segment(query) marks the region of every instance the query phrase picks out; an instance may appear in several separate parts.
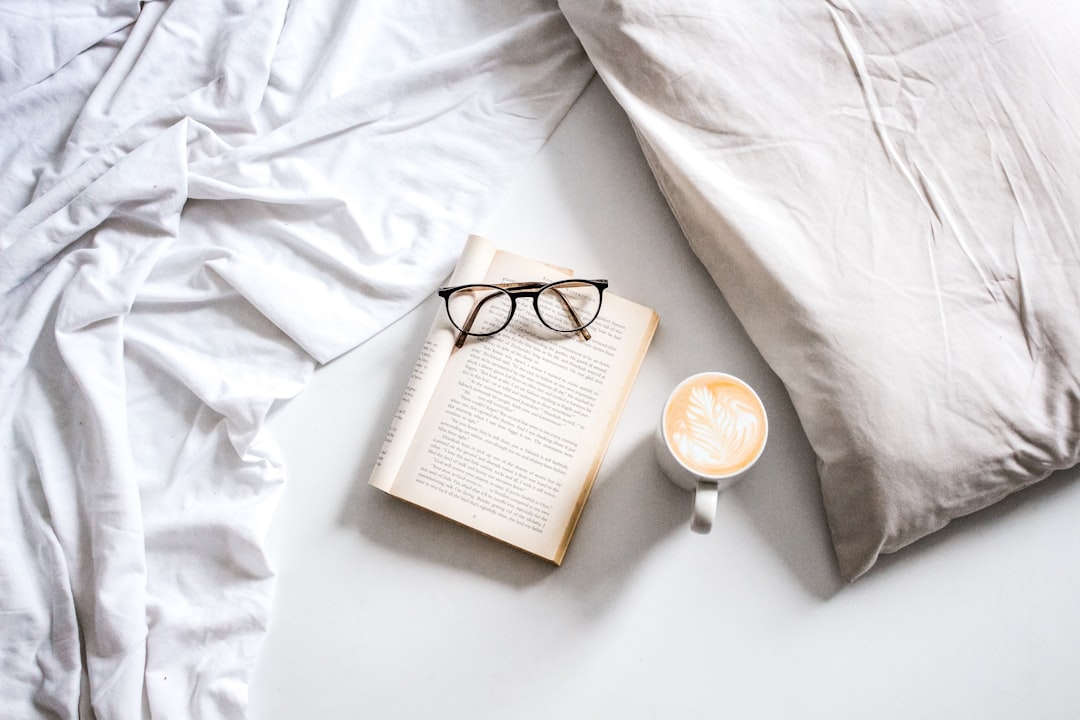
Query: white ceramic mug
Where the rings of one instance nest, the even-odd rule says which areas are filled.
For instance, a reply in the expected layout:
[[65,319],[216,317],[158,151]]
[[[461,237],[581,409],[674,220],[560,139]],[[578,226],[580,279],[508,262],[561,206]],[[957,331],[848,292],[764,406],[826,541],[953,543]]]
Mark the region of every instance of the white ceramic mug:
[[661,467],[670,480],[694,493],[691,529],[700,533],[710,533],[715,516],[719,492],[727,487],[753,466],[764,450],[768,434],[768,422],[764,406],[756,392],[741,379],[722,372],[705,372],[688,377],[676,386],[667,399],[655,435],[656,454]]

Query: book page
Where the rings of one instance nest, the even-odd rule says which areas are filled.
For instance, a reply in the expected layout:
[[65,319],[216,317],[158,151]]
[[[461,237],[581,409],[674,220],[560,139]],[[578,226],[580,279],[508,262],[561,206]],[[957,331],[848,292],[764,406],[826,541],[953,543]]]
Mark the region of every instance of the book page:
[[[438,384],[453,349],[456,333],[445,317],[445,313],[440,310],[433,323],[410,376],[368,483],[385,491],[389,491],[398,473]],[[493,242],[474,234],[467,241],[461,257],[448,284],[457,285],[481,281],[486,274],[497,251]]]
[[[653,311],[606,293],[598,319],[589,328],[592,338],[586,343],[579,334],[559,334],[545,328],[535,316],[530,302],[520,301],[511,326],[489,338],[470,338],[449,359],[391,493],[549,560],[560,563],[640,361],[657,322]],[[557,279],[562,276],[551,267],[499,252],[494,259],[485,282],[505,282],[527,279]]]

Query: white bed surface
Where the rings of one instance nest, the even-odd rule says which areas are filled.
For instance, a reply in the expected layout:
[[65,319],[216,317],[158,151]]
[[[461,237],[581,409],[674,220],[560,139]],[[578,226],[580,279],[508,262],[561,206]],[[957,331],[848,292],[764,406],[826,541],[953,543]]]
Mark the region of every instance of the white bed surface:
[[[499,211],[477,230],[514,252],[569,266],[585,275],[609,277],[614,292],[657,309],[662,321],[564,564],[557,569],[385,496],[365,483],[436,304],[430,301],[357,349],[319,370],[301,395],[274,413],[269,424],[287,458],[288,480],[271,529],[269,548],[278,576],[272,621],[251,688],[251,716],[259,720],[302,717],[471,718],[675,717],[684,710],[726,717],[877,717],[1070,718],[1080,716],[1080,613],[1079,473],[1063,473],[948,528],[885,560],[852,586],[840,582],[827,530],[813,457],[782,386],[760,358],[688,246],[655,186],[628,123],[601,83],[594,81]],[[682,377],[708,368],[739,374],[758,389],[770,413],[770,443],[752,475],[722,496],[713,534],[696,536],[687,529],[690,496],[666,482],[653,461],[650,435],[667,391]]]

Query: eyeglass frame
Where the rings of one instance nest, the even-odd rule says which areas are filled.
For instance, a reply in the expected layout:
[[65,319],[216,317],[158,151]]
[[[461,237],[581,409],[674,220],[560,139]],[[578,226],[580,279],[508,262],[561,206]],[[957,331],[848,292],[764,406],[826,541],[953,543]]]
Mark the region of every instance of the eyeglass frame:
[[[532,298],[534,313],[544,326],[556,332],[565,333],[580,333],[585,342],[592,338],[587,329],[597,318],[603,303],[603,294],[609,284],[607,279],[566,278],[550,282],[533,281],[506,283],[471,283],[440,288],[437,293],[444,301],[448,319],[458,332],[454,348],[462,347],[467,337],[490,337],[500,332],[509,326],[516,312],[518,298]],[[583,283],[594,286],[598,292],[598,303],[595,316],[586,323],[582,323],[573,307],[559,291],[558,286],[570,282]],[[510,296],[511,308],[504,323],[495,330],[481,333],[472,332],[470,328],[483,304],[491,299],[504,295]],[[449,302],[450,296],[454,293],[468,288],[490,288],[500,292],[491,294],[480,300],[471,310],[463,328],[456,324],[450,311]],[[545,320],[539,309],[539,296],[549,288],[553,289],[578,327],[571,329],[562,329],[554,327]]]

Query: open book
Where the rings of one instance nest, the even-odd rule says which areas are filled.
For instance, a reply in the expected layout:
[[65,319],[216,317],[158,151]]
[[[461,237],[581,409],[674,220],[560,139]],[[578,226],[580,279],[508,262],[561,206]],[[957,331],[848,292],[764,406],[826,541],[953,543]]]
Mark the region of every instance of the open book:
[[[659,319],[654,311],[605,292],[599,315],[588,328],[588,340],[580,333],[555,333],[542,326],[530,302],[520,302],[509,327],[489,337],[469,337],[457,347],[460,334],[440,307],[406,388],[369,481],[375,487],[556,564],[561,563]],[[485,238],[471,236],[452,278],[451,285],[542,280],[549,282],[569,277],[569,272],[501,251]]]

